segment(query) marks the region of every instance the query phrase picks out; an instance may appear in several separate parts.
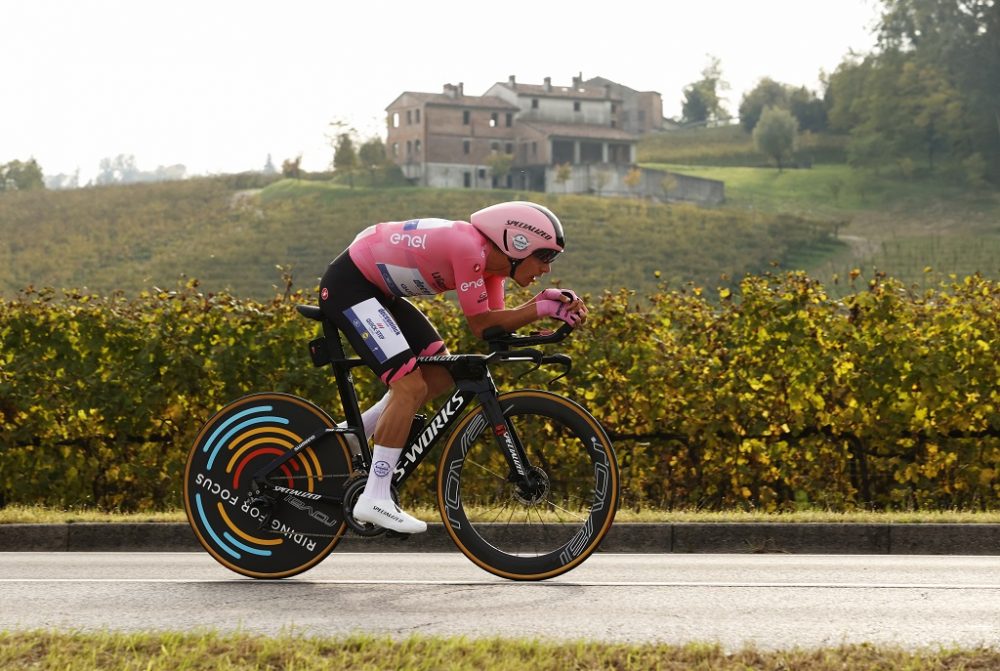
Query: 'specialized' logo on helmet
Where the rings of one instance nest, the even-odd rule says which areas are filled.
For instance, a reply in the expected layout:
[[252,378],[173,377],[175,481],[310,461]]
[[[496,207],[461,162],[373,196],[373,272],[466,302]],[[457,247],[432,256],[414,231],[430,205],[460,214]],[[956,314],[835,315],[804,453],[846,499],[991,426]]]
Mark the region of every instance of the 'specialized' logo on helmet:
[[530,242],[526,236],[522,234],[517,234],[512,237],[511,243],[514,248],[518,251],[522,251],[528,248],[530,244]]

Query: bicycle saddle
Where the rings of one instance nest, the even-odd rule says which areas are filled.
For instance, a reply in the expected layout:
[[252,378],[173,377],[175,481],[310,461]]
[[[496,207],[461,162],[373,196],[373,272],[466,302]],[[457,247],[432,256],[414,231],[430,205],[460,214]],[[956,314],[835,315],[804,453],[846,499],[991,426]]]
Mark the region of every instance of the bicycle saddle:
[[323,321],[323,314],[320,307],[309,305],[301,305],[296,305],[297,311],[303,316],[313,320],[319,321]]

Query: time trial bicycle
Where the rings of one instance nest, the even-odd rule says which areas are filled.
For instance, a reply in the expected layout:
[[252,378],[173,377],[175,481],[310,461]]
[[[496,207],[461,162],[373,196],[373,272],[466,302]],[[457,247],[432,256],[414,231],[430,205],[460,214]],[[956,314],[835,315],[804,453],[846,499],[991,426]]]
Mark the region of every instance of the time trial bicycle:
[[[570,371],[571,359],[565,354],[545,354],[534,346],[560,342],[573,330],[566,324],[557,331],[522,335],[495,330],[484,335],[491,353],[418,357],[420,363],[445,366],[455,381],[455,389],[428,423],[418,414],[393,477],[393,498],[439,440],[445,439],[438,466],[437,502],[444,528],[460,551],[486,571],[512,580],[541,580],[557,576],[579,565],[596,550],[612,525],[619,499],[619,471],[613,446],[599,422],[578,403],[553,392],[535,389],[498,392],[489,366],[519,362],[562,368],[561,377]],[[308,343],[314,366],[332,366],[347,422],[339,427],[323,409],[302,398],[279,392],[254,393],[231,402],[216,413],[201,430],[189,454],[184,475],[184,500],[188,521],[203,548],[225,567],[252,578],[279,579],[306,571],[328,556],[348,531],[368,537],[390,532],[354,519],[351,512],[366,483],[371,460],[351,370],[364,362],[345,355],[338,329],[316,306],[298,305],[300,314],[321,323],[323,335]]]

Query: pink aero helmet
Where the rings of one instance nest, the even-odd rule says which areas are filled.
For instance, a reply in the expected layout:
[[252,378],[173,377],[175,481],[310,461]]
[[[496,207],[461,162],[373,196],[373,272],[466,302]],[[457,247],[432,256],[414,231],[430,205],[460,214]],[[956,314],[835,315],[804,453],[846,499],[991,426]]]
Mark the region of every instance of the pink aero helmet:
[[543,206],[527,201],[511,201],[493,205],[473,213],[470,218],[470,223],[512,260],[511,276],[519,263],[529,256],[534,255],[544,262],[550,263],[565,247],[563,228],[558,218],[548,209]]

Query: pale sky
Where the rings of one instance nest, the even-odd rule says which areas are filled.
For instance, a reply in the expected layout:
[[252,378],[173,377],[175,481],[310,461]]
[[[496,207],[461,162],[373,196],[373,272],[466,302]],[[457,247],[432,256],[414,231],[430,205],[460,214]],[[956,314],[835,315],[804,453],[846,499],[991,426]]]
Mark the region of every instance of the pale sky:
[[719,58],[730,112],[735,114],[742,96],[763,76],[820,91],[819,71],[832,72],[850,51],[870,52],[879,8],[875,0],[655,0],[651,2],[411,0],[282,0],[3,0],[0,6],[0,46],[5,56],[0,88],[0,164],[35,157],[47,175],[80,171],[81,184],[95,175],[101,158],[132,154],[141,170],[181,163],[194,175],[261,169],[270,153],[276,166],[301,153],[305,170],[327,170],[332,158],[330,122],[341,119],[359,130],[361,139],[384,133],[384,109],[403,91],[441,92],[443,84],[463,82],[466,95],[482,95],[492,84],[514,75],[520,83],[570,85],[573,75],[602,76],[638,90],[656,90],[663,96],[665,116],[679,116],[683,87],[699,79],[711,55]]

